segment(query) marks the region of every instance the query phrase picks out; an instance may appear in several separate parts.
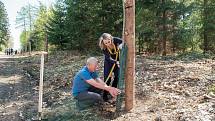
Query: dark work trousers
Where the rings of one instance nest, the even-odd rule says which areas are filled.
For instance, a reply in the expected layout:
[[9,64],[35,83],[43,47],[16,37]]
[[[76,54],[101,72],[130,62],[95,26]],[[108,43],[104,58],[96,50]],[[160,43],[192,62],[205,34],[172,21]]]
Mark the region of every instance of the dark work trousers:
[[76,100],[77,98],[78,103],[81,108],[86,108],[94,105],[99,103],[103,101],[102,96],[101,97],[102,90],[98,89],[94,87],[91,87],[87,90],[89,91],[82,92],[78,94],[75,98]]
[[[110,85],[111,81],[111,77],[109,77],[108,81],[105,83],[109,86],[111,86],[117,88],[119,77],[119,67],[116,65],[118,64],[116,64],[114,69],[112,73],[114,73],[114,79],[112,85]],[[104,63],[104,81],[106,81],[113,65],[114,64],[111,64],[106,61]],[[104,101],[108,101],[108,95],[110,95],[109,92],[105,91],[104,91],[103,95],[103,99]]]

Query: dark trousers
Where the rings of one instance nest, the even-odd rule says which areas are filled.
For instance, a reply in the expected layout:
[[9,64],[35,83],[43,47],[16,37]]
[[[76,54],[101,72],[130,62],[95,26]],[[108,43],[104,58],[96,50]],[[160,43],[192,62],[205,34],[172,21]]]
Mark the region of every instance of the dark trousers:
[[78,95],[74,98],[77,99],[78,106],[80,109],[84,109],[90,107],[103,101],[102,96],[101,97],[102,90],[98,89],[94,87],[91,87],[87,90],[89,91],[82,92],[78,94]]
[[[115,67],[113,71],[114,75],[114,79],[111,86],[117,88],[118,83],[119,79],[119,68],[116,64]],[[111,64],[107,62],[105,62],[104,65],[104,81],[106,81],[113,65],[114,64]],[[103,96],[103,100],[106,101],[108,100],[108,95],[110,95],[109,92],[105,91],[104,90]],[[109,87],[110,86],[111,80],[111,76],[106,83]]]

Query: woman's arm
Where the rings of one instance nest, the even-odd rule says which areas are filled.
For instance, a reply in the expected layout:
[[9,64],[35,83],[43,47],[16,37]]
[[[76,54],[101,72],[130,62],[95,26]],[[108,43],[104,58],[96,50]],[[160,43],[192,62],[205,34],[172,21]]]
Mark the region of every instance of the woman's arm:
[[113,40],[115,44],[119,45],[123,43],[124,42],[121,38],[115,37],[113,37]]
[[120,49],[122,49],[124,42],[123,40],[117,37],[112,38],[114,39],[114,42],[116,46]]
[[105,60],[112,64],[116,63],[118,61],[115,61],[115,60],[111,58],[110,54],[105,50],[103,50],[103,52],[105,56]]

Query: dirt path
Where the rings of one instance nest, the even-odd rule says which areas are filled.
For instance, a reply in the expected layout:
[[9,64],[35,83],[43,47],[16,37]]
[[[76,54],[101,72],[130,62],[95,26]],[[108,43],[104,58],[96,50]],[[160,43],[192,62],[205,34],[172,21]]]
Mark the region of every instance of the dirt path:
[[20,66],[16,56],[7,56],[0,53],[0,121],[18,121],[27,120],[26,117],[33,117],[36,113],[36,107],[35,102],[36,100],[33,91],[33,85],[29,78],[28,79],[25,73]]

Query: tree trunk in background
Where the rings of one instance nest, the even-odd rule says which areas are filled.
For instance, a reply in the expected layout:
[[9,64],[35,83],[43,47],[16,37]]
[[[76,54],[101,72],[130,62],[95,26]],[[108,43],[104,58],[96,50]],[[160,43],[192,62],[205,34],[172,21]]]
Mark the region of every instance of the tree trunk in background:
[[[24,28],[25,34],[25,38],[26,42],[28,41],[26,39],[27,39],[26,26],[26,21],[24,17]],[[27,52],[27,48],[28,44],[26,43],[26,44],[25,46],[24,44],[25,48],[24,52]]]
[[45,35],[45,52],[47,52],[47,54],[45,54],[45,62],[48,62],[48,41],[47,32]]
[[[166,41],[167,43],[167,34],[166,21],[167,16],[166,15],[166,11],[165,9],[162,13],[163,24],[162,28],[163,32],[162,39],[162,55],[165,56],[166,56],[167,52],[167,48],[166,43],[167,45]],[[164,1],[166,0],[162,0],[162,3],[166,2]]]
[[[157,28],[155,38],[156,38],[156,42],[154,46],[156,46],[156,50],[155,51],[156,55],[161,55],[162,53],[162,35],[160,34],[162,30],[162,25],[161,27],[160,20],[159,22],[157,18],[156,24],[156,30]],[[158,18],[161,17],[160,12],[161,11],[156,11],[156,17]]]
[[204,53],[205,53],[209,50],[208,45],[209,43],[208,42],[207,29],[207,18],[208,20],[207,11],[207,2],[209,1],[205,0],[204,1],[204,15],[203,28],[203,35],[204,43],[203,41],[204,47]]
[[32,25],[31,26],[32,22],[31,9],[30,3],[28,6],[28,11],[29,23],[30,23],[29,26],[30,27],[29,30],[30,28],[29,34],[30,38],[28,38],[29,48],[29,55],[31,55],[31,40],[30,42],[31,37]]
[[31,44],[30,40],[28,40],[29,46],[29,55],[31,55]]
[[127,44],[128,48],[127,63],[125,81],[125,107],[126,111],[130,111],[133,108],[135,100],[135,64],[135,0],[125,0],[124,6],[125,12],[125,24],[124,35],[124,39]]

